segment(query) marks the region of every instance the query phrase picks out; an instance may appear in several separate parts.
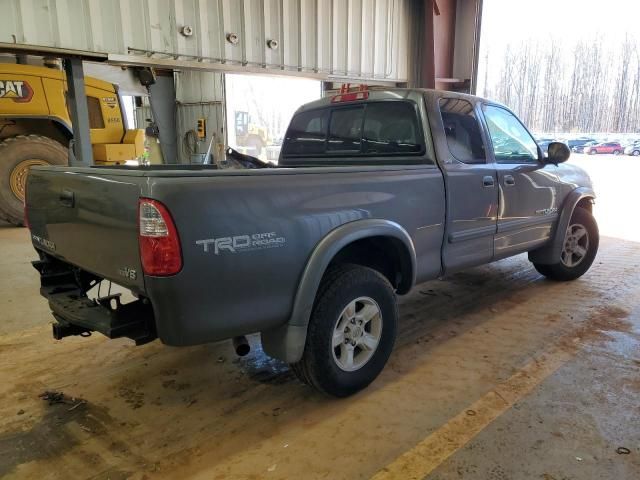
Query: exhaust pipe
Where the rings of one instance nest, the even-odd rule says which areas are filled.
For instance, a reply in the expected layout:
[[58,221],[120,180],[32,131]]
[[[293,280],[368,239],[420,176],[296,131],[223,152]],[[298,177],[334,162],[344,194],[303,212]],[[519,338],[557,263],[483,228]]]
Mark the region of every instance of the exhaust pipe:
[[246,356],[250,351],[250,346],[246,337],[247,336],[237,336],[232,339],[233,346],[235,351],[238,356]]

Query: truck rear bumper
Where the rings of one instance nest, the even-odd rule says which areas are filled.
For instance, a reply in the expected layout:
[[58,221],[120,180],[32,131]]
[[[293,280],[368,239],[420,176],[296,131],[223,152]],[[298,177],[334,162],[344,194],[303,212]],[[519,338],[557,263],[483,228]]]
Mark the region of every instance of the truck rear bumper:
[[53,326],[53,337],[58,339],[73,335],[87,335],[95,331],[101,333],[110,338],[119,338],[124,337],[132,339],[139,345],[152,341],[157,337],[155,327],[153,309],[149,301],[144,298],[125,304],[121,304],[119,295],[112,295],[98,299],[87,298],[85,283],[78,273],[69,265],[44,259],[33,263],[34,267],[40,272],[41,278],[40,292],[48,301],[56,322]]

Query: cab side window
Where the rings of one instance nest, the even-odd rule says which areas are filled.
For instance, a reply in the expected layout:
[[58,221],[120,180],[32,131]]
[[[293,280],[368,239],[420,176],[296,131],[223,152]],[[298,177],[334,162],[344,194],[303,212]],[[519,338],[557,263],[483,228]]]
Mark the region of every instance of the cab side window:
[[538,163],[538,149],[537,144],[519,120],[515,116],[505,109],[499,107],[488,105],[484,105],[483,109],[489,132],[492,141],[494,156],[497,163]]
[[103,117],[99,98],[90,96],[86,96],[89,118],[89,125],[90,129],[101,129],[105,128],[105,125]]
[[473,164],[477,164],[486,163],[486,158],[484,146],[478,121],[474,114],[474,110],[471,103],[463,99],[443,98],[439,102],[439,106],[449,150],[453,157],[464,163]]

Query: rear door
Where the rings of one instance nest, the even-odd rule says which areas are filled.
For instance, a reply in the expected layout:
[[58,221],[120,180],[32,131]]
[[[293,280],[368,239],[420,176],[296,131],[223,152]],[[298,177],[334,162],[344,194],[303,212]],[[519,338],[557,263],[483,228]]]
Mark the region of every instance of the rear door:
[[142,291],[144,286],[138,244],[138,201],[145,176],[109,175],[99,169],[50,167],[34,167],[27,179],[27,212],[33,243],[36,248],[71,264],[137,291]]
[[443,247],[443,264],[447,273],[492,261],[493,255],[493,240],[496,229],[496,216],[498,201],[497,176],[494,165],[487,161],[486,148],[486,141],[479,123],[476,108],[469,100],[458,98],[444,98],[436,99],[436,104],[431,106],[432,130],[436,146],[445,177],[447,209],[447,233]]
[[482,108],[492,147],[489,153],[495,163],[498,179],[499,204],[497,230],[495,237],[494,250],[495,259],[501,258],[529,250],[548,239],[553,225],[556,219],[561,195],[558,195],[559,181],[556,165],[543,165],[539,160],[541,153],[535,140],[516,116],[508,110],[500,106],[485,104]]

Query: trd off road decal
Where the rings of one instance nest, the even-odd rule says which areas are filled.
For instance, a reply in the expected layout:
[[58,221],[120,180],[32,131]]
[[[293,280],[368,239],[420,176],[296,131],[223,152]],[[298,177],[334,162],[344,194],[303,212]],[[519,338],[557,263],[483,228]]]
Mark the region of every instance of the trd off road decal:
[[33,89],[26,81],[16,80],[8,80],[0,79],[0,99],[10,99],[16,102],[29,102],[33,95]]
[[266,249],[283,247],[286,242],[285,237],[276,235],[276,232],[265,232],[252,234],[199,240],[195,241],[196,245],[201,246],[205,253],[212,252],[216,255],[224,253],[238,253]]

